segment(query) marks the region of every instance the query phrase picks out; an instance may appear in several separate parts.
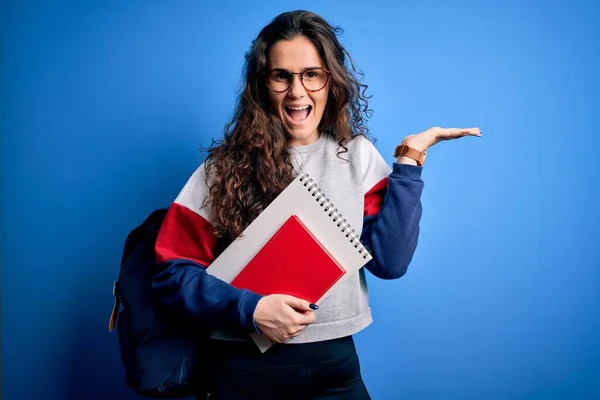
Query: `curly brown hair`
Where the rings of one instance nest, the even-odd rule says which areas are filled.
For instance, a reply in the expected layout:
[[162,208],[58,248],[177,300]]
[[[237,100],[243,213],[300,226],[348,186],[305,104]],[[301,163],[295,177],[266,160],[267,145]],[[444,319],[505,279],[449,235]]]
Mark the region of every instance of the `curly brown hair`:
[[320,132],[333,135],[341,148],[337,155],[348,151],[344,144],[351,138],[359,135],[368,136],[366,121],[371,115],[365,91],[367,86],[359,82],[359,75],[348,52],[340,43],[337,37],[343,31],[338,27],[333,27],[320,16],[308,11],[291,11],[279,15],[262,29],[246,54],[244,70],[245,83],[237,103],[233,117],[225,126],[223,139],[211,143],[205,165],[209,193],[205,203],[211,211],[216,237],[237,238],[243,231],[275,198],[295,177],[285,129],[282,122],[275,113],[270,103],[264,75],[268,69],[270,49],[280,40],[289,40],[302,36],[310,40],[316,47],[327,68],[331,73],[330,90],[325,110],[318,128]]

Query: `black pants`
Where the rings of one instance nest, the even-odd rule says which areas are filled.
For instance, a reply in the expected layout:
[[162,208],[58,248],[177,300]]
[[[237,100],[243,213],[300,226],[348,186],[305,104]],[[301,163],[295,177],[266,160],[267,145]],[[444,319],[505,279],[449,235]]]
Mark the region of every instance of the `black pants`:
[[215,390],[210,398],[217,400],[235,400],[258,399],[265,400],[322,399],[366,400],[370,398],[361,376],[359,362],[352,337],[305,344],[277,344],[262,354],[253,342],[236,342],[213,340],[214,352],[217,360],[213,369]]

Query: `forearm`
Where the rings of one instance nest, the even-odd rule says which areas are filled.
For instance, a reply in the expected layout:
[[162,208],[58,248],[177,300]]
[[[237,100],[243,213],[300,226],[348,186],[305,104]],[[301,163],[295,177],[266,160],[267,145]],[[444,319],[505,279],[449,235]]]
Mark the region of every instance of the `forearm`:
[[422,168],[412,165],[398,163],[394,165],[393,172],[389,175],[388,186],[381,209],[377,214],[365,217],[364,225],[361,239],[373,256],[373,260],[366,265],[367,269],[376,276],[385,279],[395,279],[404,275],[411,261],[417,246],[419,231],[419,225],[422,213],[421,195],[424,184],[420,177]]
[[247,290],[238,289],[227,283],[208,274],[204,267],[191,261],[179,259],[165,262],[158,266],[162,269],[155,277],[153,281],[153,289],[160,303],[169,311],[177,314],[182,317],[200,321],[210,327],[231,330],[242,330],[246,332],[254,332],[253,313],[261,296]]
[[403,164],[417,166],[417,164],[416,160],[413,159],[405,156],[401,156],[396,158],[396,162],[399,164]]

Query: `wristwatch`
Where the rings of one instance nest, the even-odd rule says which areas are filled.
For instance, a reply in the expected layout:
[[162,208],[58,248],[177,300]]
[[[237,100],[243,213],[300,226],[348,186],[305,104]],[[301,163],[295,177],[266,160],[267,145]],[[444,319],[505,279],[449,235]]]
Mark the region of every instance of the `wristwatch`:
[[422,166],[425,162],[426,158],[426,151],[420,151],[403,144],[397,146],[394,153],[394,157],[396,158],[400,156],[405,156],[415,160],[418,166]]

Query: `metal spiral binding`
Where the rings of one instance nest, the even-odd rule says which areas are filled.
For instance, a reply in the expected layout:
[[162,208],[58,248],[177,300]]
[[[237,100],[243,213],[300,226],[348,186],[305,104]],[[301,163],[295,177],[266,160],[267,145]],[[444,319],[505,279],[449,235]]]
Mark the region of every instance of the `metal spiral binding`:
[[332,220],[333,222],[337,222],[337,227],[341,228],[341,232],[345,234],[346,238],[349,238],[350,243],[354,243],[354,247],[358,250],[359,254],[363,254],[363,258],[366,259],[369,255],[365,248],[358,239],[360,235],[356,231],[355,229],[351,229],[351,225],[344,218],[326,196],[310,176],[308,173],[304,173],[299,179],[319,204]]

